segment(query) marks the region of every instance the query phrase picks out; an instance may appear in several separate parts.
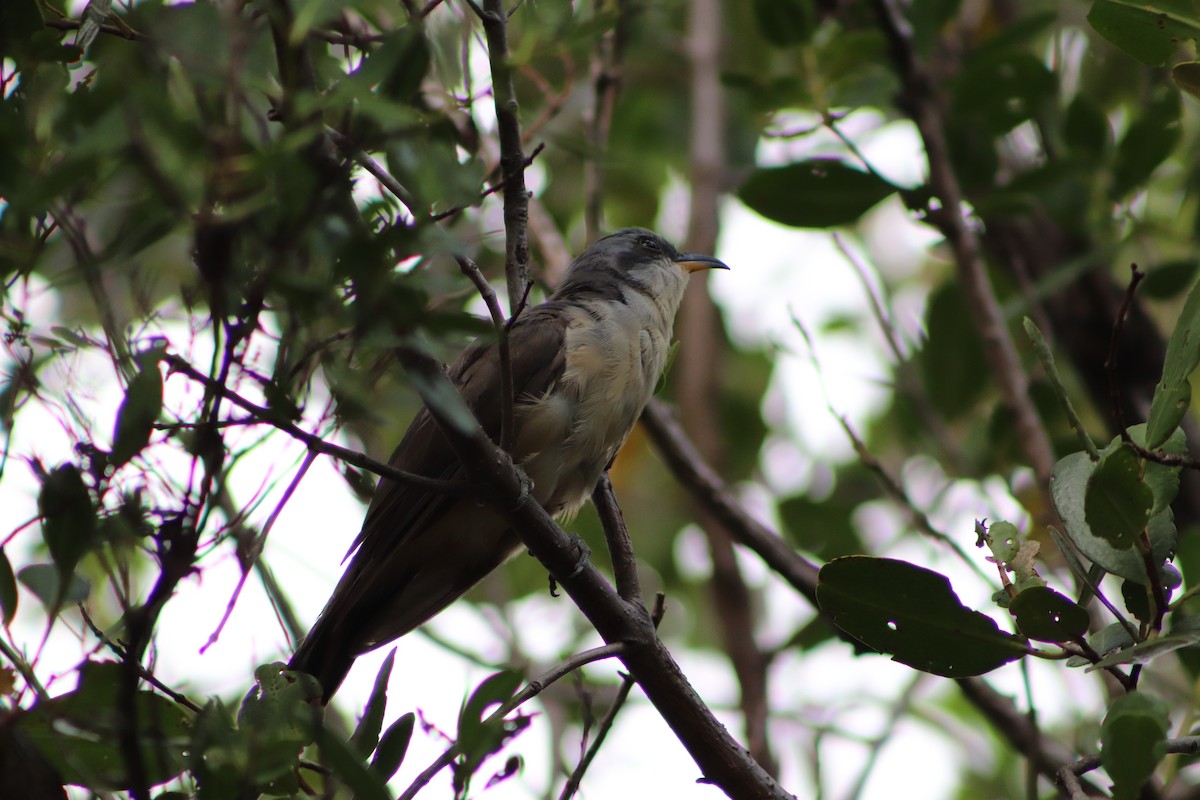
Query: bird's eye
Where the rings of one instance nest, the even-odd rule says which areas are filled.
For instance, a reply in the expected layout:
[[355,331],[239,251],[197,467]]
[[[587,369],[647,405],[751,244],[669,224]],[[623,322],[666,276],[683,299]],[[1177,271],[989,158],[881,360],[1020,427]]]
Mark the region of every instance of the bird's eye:
[[655,252],[659,252],[663,249],[658,241],[649,237],[643,237],[640,243],[645,249]]

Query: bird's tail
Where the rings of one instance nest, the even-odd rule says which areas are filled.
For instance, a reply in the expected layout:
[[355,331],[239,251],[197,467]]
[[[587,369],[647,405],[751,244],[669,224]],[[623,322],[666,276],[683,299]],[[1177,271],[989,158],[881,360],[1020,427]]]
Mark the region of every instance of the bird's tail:
[[289,669],[307,673],[315,677],[320,683],[322,695],[321,700],[322,705],[327,704],[348,673],[357,655],[352,647],[328,624],[328,620],[322,616],[301,642],[288,664]]

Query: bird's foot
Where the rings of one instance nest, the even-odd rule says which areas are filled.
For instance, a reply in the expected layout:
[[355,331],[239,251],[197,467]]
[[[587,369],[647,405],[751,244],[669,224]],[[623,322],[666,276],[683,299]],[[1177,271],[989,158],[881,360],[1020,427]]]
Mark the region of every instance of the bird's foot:
[[[579,553],[577,563],[571,572],[567,576],[568,581],[569,580],[581,574],[590,561],[591,550],[584,540],[576,534],[566,532],[571,539],[572,545]],[[553,574],[549,575],[550,593],[552,597],[558,597],[559,595],[557,591],[558,583]]]
[[520,485],[520,490],[516,499],[513,504],[512,510],[518,510],[525,506],[533,497],[532,492],[534,485],[533,481],[520,465],[514,463],[513,467],[519,479]]
[[579,536],[575,534],[568,534],[572,540],[572,544],[577,550],[579,554],[577,562],[572,572],[568,576],[568,580],[580,575],[590,561],[591,550],[584,540]]

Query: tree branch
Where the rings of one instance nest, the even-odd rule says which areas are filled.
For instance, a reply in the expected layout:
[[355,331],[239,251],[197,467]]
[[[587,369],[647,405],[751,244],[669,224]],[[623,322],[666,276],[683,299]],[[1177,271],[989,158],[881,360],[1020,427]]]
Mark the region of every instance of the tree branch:
[[531,280],[527,234],[529,197],[524,178],[526,160],[523,153],[517,101],[508,57],[507,26],[508,17],[501,0],[485,0],[482,9],[471,2],[482,21],[487,41],[500,148],[500,160],[506,242],[506,273],[510,312],[515,310]]

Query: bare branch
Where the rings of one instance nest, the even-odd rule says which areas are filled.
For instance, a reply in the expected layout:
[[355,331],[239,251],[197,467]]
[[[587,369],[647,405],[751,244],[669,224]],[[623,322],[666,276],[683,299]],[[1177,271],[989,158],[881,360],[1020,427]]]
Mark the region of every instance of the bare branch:
[[601,477],[592,495],[605,535],[614,571],[614,576],[618,595],[627,602],[642,602],[640,583],[637,568],[637,563],[628,531],[620,508],[616,500],[609,475],[606,471]]
[[528,192],[524,181],[525,157],[523,153],[517,102],[509,59],[507,35],[508,14],[503,7],[502,0],[485,0],[482,10],[473,0],[467,0],[482,21],[487,40],[500,148],[500,168],[504,186],[503,199],[506,240],[506,272],[510,309],[514,308],[531,279],[527,233],[528,219]]

